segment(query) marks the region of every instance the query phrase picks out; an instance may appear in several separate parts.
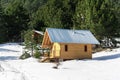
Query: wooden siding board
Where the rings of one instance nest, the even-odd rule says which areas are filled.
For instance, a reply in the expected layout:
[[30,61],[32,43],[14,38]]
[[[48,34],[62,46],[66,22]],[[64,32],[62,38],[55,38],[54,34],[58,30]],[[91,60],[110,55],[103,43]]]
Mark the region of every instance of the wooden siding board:
[[[79,59],[92,58],[92,53],[91,52],[92,50],[90,49],[92,49],[90,44],[66,44],[68,45],[68,49],[67,53],[64,49],[64,45],[67,45],[65,44],[61,44],[61,58],[66,59]],[[84,51],[84,45],[87,45],[88,49],[87,52]]]

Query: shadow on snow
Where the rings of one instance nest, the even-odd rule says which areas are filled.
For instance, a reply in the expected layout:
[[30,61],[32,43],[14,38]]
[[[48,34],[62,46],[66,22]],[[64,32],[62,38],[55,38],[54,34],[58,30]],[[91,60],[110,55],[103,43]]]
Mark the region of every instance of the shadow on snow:
[[8,49],[0,48],[0,52],[5,52],[9,51],[14,52],[18,52],[20,51],[12,50]]
[[16,60],[18,58],[15,56],[0,56],[0,60],[2,61],[9,60]]
[[120,58],[120,54],[113,54],[115,55],[111,55],[98,57],[93,58],[92,60],[109,60],[113,59]]

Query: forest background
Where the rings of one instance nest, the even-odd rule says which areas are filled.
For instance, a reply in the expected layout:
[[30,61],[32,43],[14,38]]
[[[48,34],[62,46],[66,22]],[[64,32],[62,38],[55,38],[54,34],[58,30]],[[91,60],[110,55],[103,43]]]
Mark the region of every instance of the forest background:
[[33,30],[33,29],[37,30],[42,31],[44,32],[46,28],[52,27],[53,28],[75,29],[84,29],[89,30],[95,35],[98,40],[101,40],[106,37],[109,38],[113,39],[117,37],[120,37],[120,0],[0,0],[0,43],[12,41],[22,41],[23,39],[22,35],[26,32],[29,32],[29,30]]

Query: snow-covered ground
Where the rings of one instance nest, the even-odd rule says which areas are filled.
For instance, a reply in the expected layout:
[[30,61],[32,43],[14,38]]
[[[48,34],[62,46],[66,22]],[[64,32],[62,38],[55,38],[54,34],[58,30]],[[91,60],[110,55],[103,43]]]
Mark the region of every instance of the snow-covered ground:
[[119,80],[120,78],[120,48],[114,49],[112,51],[108,51],[110,50],[100,52],[93,54],[93,59],[91,60],[73,60],[69,61],[61,62],[61,64],[58,69],[56,69],[52,68],[56,65],[53,63],[42,63],[38,62],[38,60],[33,58],[29,58],[25,60],[21,60],[18,58],[22,53],[22,46],[21,46],[16,43],[8,43],[4,44],[1,44],[0,47],[0,80]]

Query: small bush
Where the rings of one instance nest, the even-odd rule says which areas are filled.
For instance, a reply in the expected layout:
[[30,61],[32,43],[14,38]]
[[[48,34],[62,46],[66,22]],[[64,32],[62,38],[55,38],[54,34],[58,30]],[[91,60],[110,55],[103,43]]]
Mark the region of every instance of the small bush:
[[37,52],[32,55],[36,58],[40,58],[41,55],[40,52]]
[[31,56],[26,50],[20,57],[20,59],[25,59],[31,57]]

